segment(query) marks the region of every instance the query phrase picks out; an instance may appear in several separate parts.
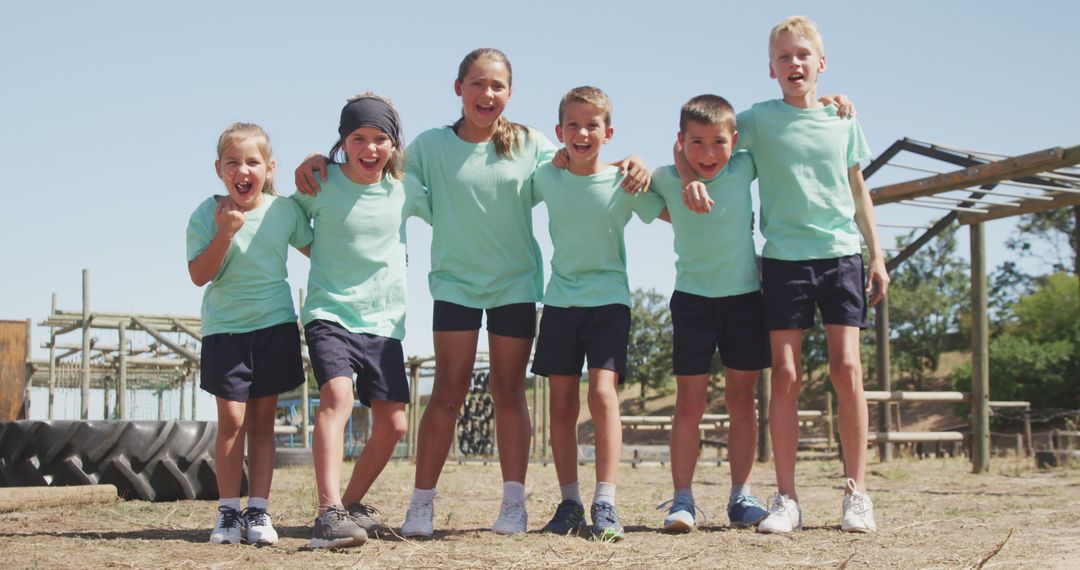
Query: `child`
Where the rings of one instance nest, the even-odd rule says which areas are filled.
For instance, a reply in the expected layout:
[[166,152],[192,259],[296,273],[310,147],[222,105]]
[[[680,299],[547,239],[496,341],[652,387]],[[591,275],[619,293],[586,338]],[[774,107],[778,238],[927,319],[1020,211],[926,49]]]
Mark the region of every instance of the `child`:
[[[187,230],[187,250],[190,277],[197,286],[207,285],[202,304],[201,388],[216,396],[218,419],[215,458],[220,513],[210,536],[210,543],[236,544],[245,539],[250,544],[275,544],[278,538],[268,513],[268,499],[273,474],[275,451],[274,425],[277,396],[300,385],[304,380],[298,327],[286,270],[287,247],[307,248],[313,235],[296,203],[276,196],[273,186],[274,164],[269,136],[257,125],[237,122],[225,130],[218,140],[215,169],[228,194],[207,199],[192,213]],[[240,492],[246,436],[249,459],[250,484],[248,507],[240,512]]]
[[[772,400],[770,406],[770,426],[779,491],[770,504],[769,516],[757,526],[760,533],[781,533],[801,529],[802,521],[795,485],[795,461],[799,432],[797,409],[802,374],[801,357],[802,330],[813,325],[815,305],[820,308],[828,342],[829,372],[839,400],[839,427],[847,476],[842,504],[842,531],[867,532],[876,530],[872,504],[865,487],[868,420],[859,349],[859,331],[866,326],[867,292],[871,306],[885,297],[889,282],[875,228],[873,206],[858,163],[871,154],[856,120],[838,118],[834,107],[822,105],[817,98],[817,79],[827,67],[821,37],[813,21],[796,15],[773,27],[769,40],[770,74],[781,85],[782,99],[759,103],[738,116],[739,147],[749,149],[760,172],[761,226],[766,242],[763,253],[763,296],[772,354]],[[859,239],[860,232],[870,253],[869,275],[864,278]]]
[[700,95],[687,102],[681,109],[678,139],[686,164],[718,205],[702,216],[682,206],[682,183],[674,166],[660,167],[652,177],[652,190],[645,198],[666,206],[660,218],[671,218],[677,255],[675,288],[670,303],[674,333],[674,368],[678,389],[670,448],[674,496],[663,526],[664,532],[689,532],[695,528],[696,506],[690,489],[699,451],[699,424],[705,410],[711,360],[718,349],[725,367],[725,401],[731,418],[728,445],[732,487],[727,512],[733,527],[753,526],[767,516],[764,504],[750,493],[749,480],[756,450],[757,431],[753,395],[760,370],[770,365],[768,337],[762,324],[760,288],[752,231],[751,181],[757,176],[753,160],[747,152],[731,153],[738,137],[733,108],[724,98],[714,95]]
[[531,183],[534,202],[546,202],[549,214],[549,229],[554,248],[551,264],[552,274],[544,296],[544,308],[532,372],[550,378],[551,448],[563,499],[543,531],[561,534],[580,534],[584,529],[584,509],[579,493],[577,473],[577,426],[582,361],[588,359],[588,404],[596,429],[596,488],[590,512],[593,523],[593,535],[602,540],[621,540],[624,534],[615,506],[615,486],[621,450],[621,424],[617,386],[624,381],[630,320],[630,303],[623,232],[633,213],[647,223],[656,218],[663,205],[621,191],[619,170],[600,162],[600,149],[613,135],[610,100],[596,87],[577,87],[566,94],[560,104],[556,134],[569,153],[569,169],[564,171],[550,164],[539,167]]
[[[451,446],[457,417],[471,382],[482,317],[487,313],[491,392],[494,400],[499,461],[504,483],[500,512],[492,528],[498,534],[514,534],[526,532],[525,482],[531,433],[525,390],[525,375],[536,327],[536,302],[540,300],[543,282],[541,253],[532,233],[531,197],[522,189],[538,166],[551,160],[556,149],[543,134],[502,116],[512,94],[512,67],[505,54],[491,47],[472,50],[460,63],[453,89],[462,102],[462,116],[451,125],[424,131],[410,144],[406,166],[407,178],[428,189],[433,213],[433,233],[429,282],[433,303],[433,328],[436,364],[433,390],[419,427],[414,490],[401,533],[407,537],[429,537],[433,534],[434,502],[438,480]],[[312,172],[325,170],[325,158],[314,155],[296,170],[297,185],[301,192],[317,193],[318,183]],[[644,165],[627,158],[620,167],[629,171],[625,186],[637,188],[646,185],[648,172]]]
[[[387,532],[378,510],[361,501],[392,455],[407,426],[405,408],[410,395],[401,342],[404,334],[406,238],[404,221],[411,213],[427,218],[426,199],[414,187],[403,183],[400,117],[387,100],[369,92],[350,99],[341,112],[337,141],[328,155],[343,162],[330,165],[322,190],[316,197],[298,194],[293,197],[315,226],[307,297],[303,310],[303,323],[321,399],[312,436],[319,506],[309,546],[313,548],[336,548],[356,545]],[[339,491],[344,429],[354,407],[354,384],[359,401],[372,409],[372,432],[357,461],[344,494]]]

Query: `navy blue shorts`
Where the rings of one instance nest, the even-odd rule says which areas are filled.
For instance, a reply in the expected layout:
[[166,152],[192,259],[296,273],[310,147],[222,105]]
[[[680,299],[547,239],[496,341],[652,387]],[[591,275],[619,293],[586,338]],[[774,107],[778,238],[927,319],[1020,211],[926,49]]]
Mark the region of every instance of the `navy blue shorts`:
[[625,382],[627,351],[631,321],[630,308],[620,303],[596,307],[575,307],[567,308],[544,306],[532,369],[532,373],[544,376],[557,375],[580,375],[587,357],[588,369],[605,369],[617,372],[620,385]]
[[695,375],[706,374],[710,371],[713,355],[719,351],[723,366],[738,370],[759,370],[769,367],[771,361],[768,335],[763,325],[761,295],[759,291],[726,297],[706,297],[675,290],[669,303],[673,326],[673,372],[677,375]]
[[[487,329],[489,333],[514,338],[532,339],[536,333],[536,303],[517,303],[487,309]],[[480,329],[482,316],[486,309],[473,308],[449,302],[435,300],[433,310],[433,330],[437,332],[475,331]]]
[[200,373],[200,387],[207,392],[230,401],[246,402],[251,399],[284,393],[301,385],[305,380],[301,350],[299,330],[295,322],[289,322],[245,333],[224,333],[209,335],[202,339]]
[[762,268],[765,323],[768,330],[804,329],[813,327],[815,319],[815,306],[820,309],[823,323],[868,328],[864,270],[861,255],[816,260],[789,261],[764,258]]
[[405,371],[403,350],[400,340],[363,333],[353,333],[336,323],[323,320],[315,320],[305,325],[305,333],[316,380],[320,388],[333,377],[355,377],[355,391],[360,403],[370,407],[372,400],[410,403],[410,392],[407,376]]

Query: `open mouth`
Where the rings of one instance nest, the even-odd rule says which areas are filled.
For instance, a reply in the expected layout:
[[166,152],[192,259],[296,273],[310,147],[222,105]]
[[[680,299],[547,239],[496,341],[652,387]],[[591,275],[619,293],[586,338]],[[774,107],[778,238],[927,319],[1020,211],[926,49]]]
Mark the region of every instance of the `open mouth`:
[[375,170],[378,166],[379,161],[377,157],[369,159],[365,159],[361,158],[359,161],[362,168],[366,170]]
[[805,79],[804,74],[796,72],[788,76],[788,81],[794,83],[802,81]]
[[698,167],[699,171],[704,172],[712,172],[718,169],[720,163],[708,163],[710,164],[702,163],[698,163]]
[[486,116],[491,115],[495,113],[495,109],[494,105],[476,105],[476,112],[482,116]]
[[592,147],[591,143],[575,143],[571,146],[576,153],[581,154],[585,154],[591,151]]
[[234,184],[234,188],[238,194],[242,196],[246,195],[251,192],[253,185],[249,180],[245,182],[238,182]]

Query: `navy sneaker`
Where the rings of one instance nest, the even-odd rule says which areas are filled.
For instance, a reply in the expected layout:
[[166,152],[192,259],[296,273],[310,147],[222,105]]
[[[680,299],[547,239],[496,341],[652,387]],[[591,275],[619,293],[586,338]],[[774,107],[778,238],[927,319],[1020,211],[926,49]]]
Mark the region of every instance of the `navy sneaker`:
[[585,515],[583,505],[573,500],[568,499],[562,501],[557,507],[554,515],[550,521],[540,530],[544,532],[563,535],[572,535],[579,536],[584,532],[585,526]]
[[617,511],[614,505],[604,501],[592,503],[590,513],[593,523],[592,534],[597,540],[614,542],[624,539],[624,528],[620,523]]
[[732,498],[728,505],[727,510],[731,526],[738,528],[744,528],[753,526],[759,523],[767,517],[769,513],[764,503],[755,496],[739,494]]

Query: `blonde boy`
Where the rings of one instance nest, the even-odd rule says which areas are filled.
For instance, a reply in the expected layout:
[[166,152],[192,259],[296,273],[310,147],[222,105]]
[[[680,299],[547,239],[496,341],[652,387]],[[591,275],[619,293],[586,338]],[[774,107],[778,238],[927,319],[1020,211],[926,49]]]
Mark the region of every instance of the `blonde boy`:
[[604,540],[620,540],[624,533],[615,506],[615,487],[621,450],[621,422],[617,390],[625,377],[630,317],[630,301],[623,230],[634,213],[648,224],[659,214],[661,206],[621,190],[619,169],[600,162],[600,149],[613,135],[610,100],[596,87],[578,87],[566,94],[560,104],[556,133],[569,155],[569,168],[564,171],[548,163],[536,169],[531,182],[534,203],[545,202],[549,213],[549,229],[554,249],[532,372],[550,378],[551,441],[553,457],[563,499],[544,531],[560,534],[580,534],[584,529],[584,510],[579,491],[577,473],[577,424],[582,364],[588,362],[588,404],[596,430],[596,487],[590,511],[594,536]]

